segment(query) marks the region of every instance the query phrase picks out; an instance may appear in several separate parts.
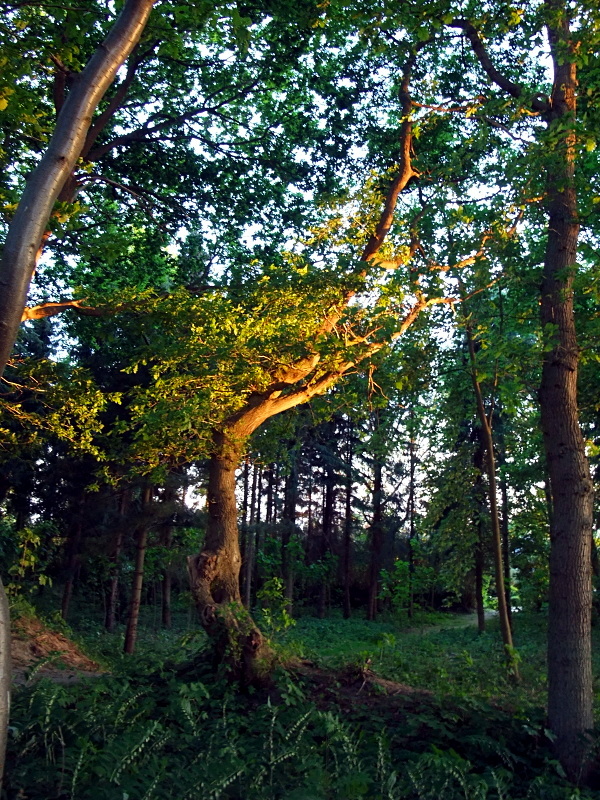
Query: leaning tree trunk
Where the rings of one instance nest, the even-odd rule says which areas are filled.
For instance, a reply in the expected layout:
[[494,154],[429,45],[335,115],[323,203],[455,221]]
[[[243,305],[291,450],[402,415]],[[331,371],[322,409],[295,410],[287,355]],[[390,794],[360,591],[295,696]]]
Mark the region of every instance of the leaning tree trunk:
[[501,632],[508,669],[516,682],[520,680],[518,665],[515,655],[511,628],[506,599],[502,553],[502,542],[500,520],[497,502],[497,489],[494,447],[491,425],[485,410],[481,388],[477,374],[475,348],[470,324],[467,324],[466,329],[470,361],[472,382],[475,394],[480,427],[481,445],[485,451],[486,470],[488,481],[488,495],[491,525],[492,529],[492,546],[494,562],[496,591]]
[[573,290],[579,229],[574,173],[575,165],[576,66],[567,13],[563,3],[553,0],[546,5],[560,22],[548,30],[554,65],[554,81],[549,124],[559,138],[548,172],[548,234],[544,264],[541,304],[541,320],[544,331],[552,334],[545,351],[540,392],[541,422],[552,497],[548,645],[548,725],[556,737],[555,750],[570,778],[577,781],[586,774],[589,755],[588,733],[593,726],[591,642],[591,550],[593,515],[593,488],[578,415],[577,394],[578,351],[573,306]]
[[19,327],[28,289],[42,241],[55,200],[71,173],[82,151],[94,112],[120,67],[137,44],[147,22],[154,0],[128,0],[103,43],[99,46],[75,81],[59,114],[53,135],[43,156],[29,178],[9,228],[0,265],[0,284],[3,290],[0,296],[0,375],[10,355]]
[[208,522],[204,547],[200,555],[188,557],[188,567],[192,591],[201,623],[214,643],[216,662],[225,664],[230,675],[244,685],[254,685],[261,682],[271,672],[272,654],[266,641],[241,601],[239,582],[241,559],[239,547],[235,473],[241,459],[244,442],[231,440],[223,432],[215,431],[213,435],[214,451],[210,460],[207,501],[208,509]]

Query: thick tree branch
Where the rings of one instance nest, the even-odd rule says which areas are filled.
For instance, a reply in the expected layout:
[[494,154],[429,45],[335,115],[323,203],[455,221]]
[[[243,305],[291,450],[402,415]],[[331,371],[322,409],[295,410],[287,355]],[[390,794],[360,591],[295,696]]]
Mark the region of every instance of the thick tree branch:
[[157,42],[140,54],[135,57],[135,50],[130,60],[126,75],[123,80],[116,89],[115,93],[104,110],[94,121],[88,132],[81,154],[82,158],[87,159],[89,153],[97,138],[117,111],[120,109],[135,78],[138,68],[148,55],[152,53],[157,46]]
[[402,106],[402,120],[400,134],[400,162],[398,172],[388,191],[380,218],[376,228],[364,249],[361,256],[361,260],[367,262],[374,261],[377,253],[381,247],[392,225],[398,198],[413,177],[418,177],[419,173],[413,168],[411,156],[413,123],[411,118],[413,106],[409,89],[411,76],[419,50],[425,46],[426,42],[418,44],[405,65],[399,94]]
[[95,307],[84,306],[85,299],[50,302],[34,306],[24,308],[21,321],[46,318],[57,315],[68,309],[73,309],[79,314],[85,316],[103,316],[109,313],[114,313],[114,308],[110,311]]
[[[500,72],[494,65],[477,30],[470,21],[456,17],[449,26],[463,30],[472,47],[474,53],[486,73],[492,82],[516,99],[522,99],[525,93],[524,87],[512,81]],[[534,96],[526,99],[533,110],[542,114],[547,113],[551,107],[549,101],[538,96]]]
[[62,188],[72,172],[87,135],[93,114],[121,65],[138,43],[155,0],[128,0],[107,37],[91,58],[83,71],[76,79],[60,112],[52,138],[44,155],[28,181],[10,226],[4,247],[0,271],[0,371],[4,369],[15,341],[36,259],[53,206]]

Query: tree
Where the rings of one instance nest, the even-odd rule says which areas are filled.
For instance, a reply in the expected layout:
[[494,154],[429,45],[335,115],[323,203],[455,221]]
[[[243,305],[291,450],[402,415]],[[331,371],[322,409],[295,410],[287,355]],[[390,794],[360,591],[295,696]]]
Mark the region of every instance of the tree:
[[[52,208],[80,153],[91,123],[92,115],[105,92],[112,82],[119,68],[137,43],[149,16],[154,0],[128,0],[102,47],[98,49],[83,72],[78,86],[73,87],[59,114],[55,130],[45,155],[29,180],[11,224],[4,246],[0,268],[0,280],[3,290],[0,300],[0,376],[3,371],[15,341],[31,278]],[[10,637],[4,590],[0,583],[3,617],[0,653],[4,685],[8,681]],[[0,762],[4,762],[9,704],[3,701],[0,707]]]

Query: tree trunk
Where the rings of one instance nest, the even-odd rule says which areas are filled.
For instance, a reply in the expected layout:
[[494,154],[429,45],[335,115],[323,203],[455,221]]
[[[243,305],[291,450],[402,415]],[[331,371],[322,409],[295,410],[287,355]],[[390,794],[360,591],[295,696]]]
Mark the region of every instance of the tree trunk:
[[548,233],[544,265],[541,302],[541,323],[550,337],[545,349],[540,390],[541,423],[552,497],[548,645],[548,724],[556,737],[555,751],[571,780],[580,780],[587,773],[590,748],[589,732],[593,726],[591,643],[591,549],[593,514],[593,490],[583,437],[579,425],[577,398],[578,349],[573,308],[573,288],[579,227],[574,175],[576,138],[574,129],[577,81],[575,59],[566,7],[562,0],[548,0],[546,7],[553,20],[548,32],[554,65],[554,80],[549,125],[558,138],[547,173]]
[[282,577],[288,614],[292,615],[294,580],[294,572],[292,560],[290,556],[290,543],[296,528],[296,508],[298,500],[298,452],[293,448],[295,443],[293,441],[290,445],[290,472],[285,481],[285,488],[284,505],[282,519],[281,564]]
[[111,573],[106,608],[105,623],[105,627],[108,632],[112,632],[115,626],[120,574],[120,562],[127,510],[129,499],[129,489],[127,488],[122,491],[119,506],[119,515],[117,525],[117,529],[111,559]]
[[414,404],[411,403],[410,414],[410,428],[409,453],[410,463],[409,467],[410,471],[409,476],[410,480],[408,504],[409,524],[409,597],[408,616],[411,620],[414,615],[414,576],[415,572],[414,553],[414,543],[416,534],[415,515],[415,500],[416,484],[415,480],[416,468],[415,434],[414,431]]
[[354,449],[353,435],[354,429],[352,422],[349,419],[347,433],[346,464],[345,509],[343,551],[343,617],[348,620],[351,616],[351,601],[350,592],[352,568],[352,500],[353,478],[352,472]]
[[375,453],[374,460],[373,509],[373,514],[371,526],[371,560],[369,578],[369,593],[367,617],[370,620],[375,620],[377,613],[377,602],[379,591],[379,583],[383,543],[383,504],[382,485],[383,468],[380,455]]
[[84,145],[93,114],[120,67],[136,45],[146,25],[154,0],[127,0],[121,13],[103,43],[95,52],[73,85],[59,114],[54,132],[44,155],[29,178],[7,234],[0,267],[0,370],[2,374],[16,338],[30,282],[43,238],[53,206],[63,186],[70,176]]
[[245,607],[249,608],[251,600],[250,592],[251,590],[251,568],[249,573],[247,567],[250,554],[250,539],[248,522],[249,500],[249,473],[250,469],[248,456],[244,459],[243,474],[243,490],[242,511],[241,534],[241,555],[243,568],[240,573],[240,589]]
[[244,441],[230,439],[222,431],[215,431],[213,435],[214,449],[209,466],[208,497],[208,522],[204,550],[198,555],[187,558],[192,591],[201,623],[215,644],[215,660],[226,665],[231,676],[245,685],[260,683],[270,673],[272,666],[272,654],[263,636],[242,604],[239,589],[239,574],[241,563],[238,536],[235,471],[241,459]]
[[262,538],[261,520],[262,498],[262,487],[263,469],[255,464],[254,468],[256,472],[256,504],[253,512],[253,516],[255,524],[254,529],[253,560],[253,575],[254,593],[255,599],[260,588],[259,581],[260,577],[259,568],[259,554],[261,550]]
[[516,660],[509,617],[506,603],[500,522],[497,503],[497,489],[494,450],[491,425],[485,410],[481,388],[477,374],[475,349],[470,324],[466,324],[466,329],[470,360],[472,382],[475,394],[480,428],[481,443],[485,451],[486,468],[488,481],[488,496],[492,534],[492,540],[495,574],[495,579],[500,625],[508,668],[516,681],[520,680],[518,665]]
[[136,557],[132,587],[130,608],[124,643],[124,653],[129,654],[134,654],[142,593],[144,573],[144,564],[150,519],[148,514],[152,496],[152,488],[148,487],[143,490],[142,509],[141,507],[142,520],[137,532],[136,543]]
[[78,504],[78,508],[74,525],[74,531],[69,543],[69,548],[67,568],[67,579],[64,587],[61,606],[61,618],[66,621],[68,616],[72,592],[79,563],[79,552],[83,529],[83,521],[85,500],[85,496],[83,493]]
[[11,662],[11,636],[9,606],[3,583],[0,578],[0,789],[4,772],[5,759],[8,731],[12,675]]
[[478,435],[478,444],[473,456],[473,464],[476,470],[474,497],[477,509],[477,540],[475,544],[475,583],[476,607],[479,633],[484,633],[486,627],[483,588],[483,583],[485,571],[485,528],[484,521],[487,511],[485,504],[485,488],[483,482],[485,451],[482,437]]
[[[334,469],[330,463],[326,463],[324,480],[325,480],[323,499],[323,510],[320,543],[319,557],[324,566],[324,560],[327,553],[331,551],[331,548],[334,532],[335,499],[336,477]],[[328,605],[328,585],[330,578],[324,571],[320,586],[318,602],[318,617],[323,620],[326,617]]]

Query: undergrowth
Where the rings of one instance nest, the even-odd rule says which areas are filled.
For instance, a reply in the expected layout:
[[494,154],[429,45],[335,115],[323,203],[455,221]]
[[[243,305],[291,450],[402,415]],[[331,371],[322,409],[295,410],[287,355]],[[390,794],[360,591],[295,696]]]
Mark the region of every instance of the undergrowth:
[[[176,660],[147,650],[140,657],[112,660],[112,674],[65,687],[44,680],[16,691],[12,716],[6,781],[2,798],[36,800],[193,800],[356,800],[593,800],[600,792],[569,786],[553,756],[539,696],[542,626],[528,621],[524,665],[525,685],[510,694],[495,659],[495,633],[480,638],[472,628],[403,633],[392,625],[358,622],[302,620],[287,636],[287,645],[318,659],[329,682],[326,687],[318,676],[300,678],[292,672],[282,670],[269,694],[239,694],[213,671],[206,653],[191,656],[198,641],[180,641]],[[350,664],[429,690],[432,694],[386,695],[343,684],[341,667]]]

